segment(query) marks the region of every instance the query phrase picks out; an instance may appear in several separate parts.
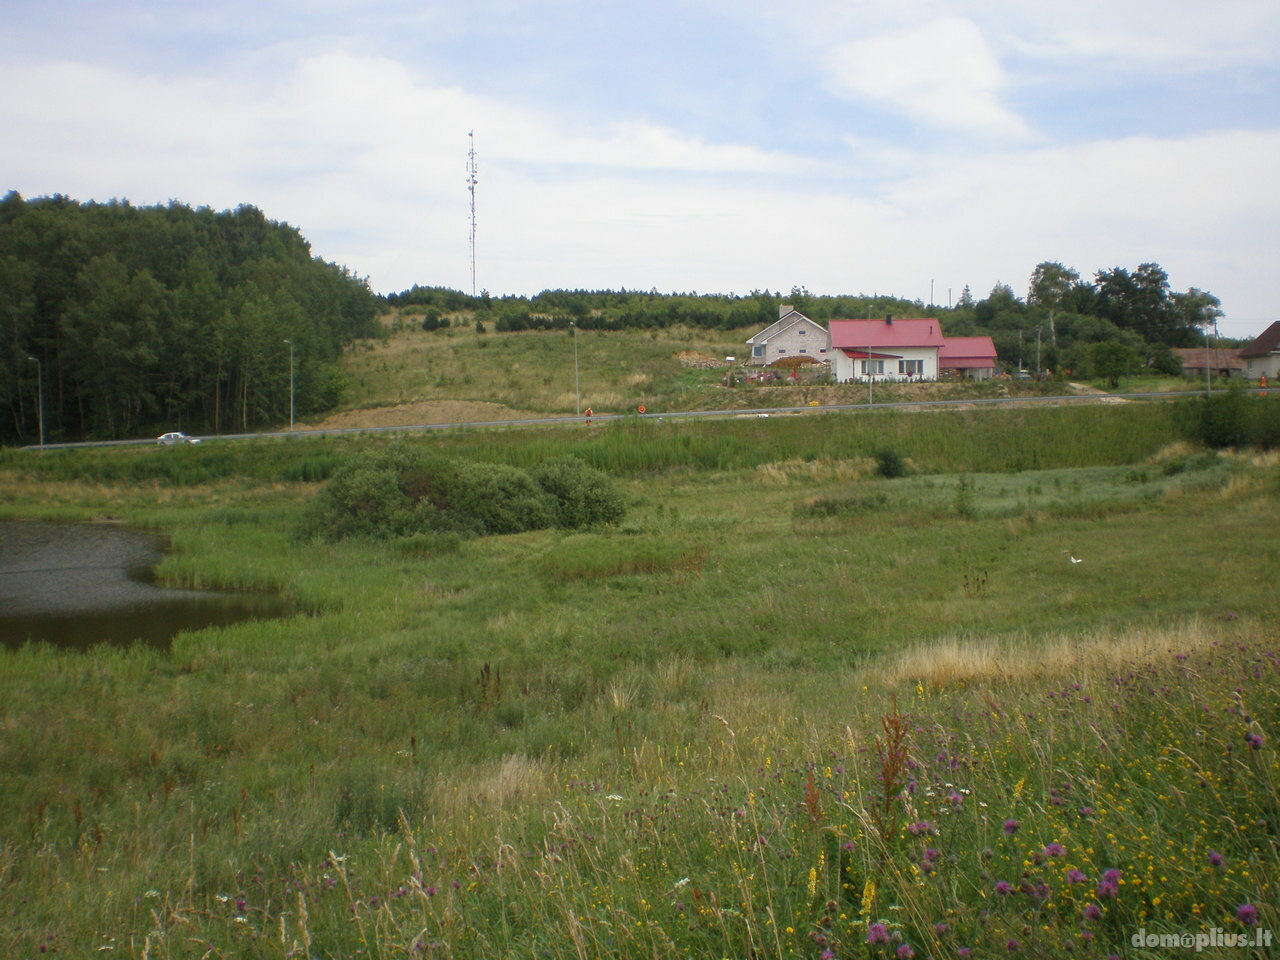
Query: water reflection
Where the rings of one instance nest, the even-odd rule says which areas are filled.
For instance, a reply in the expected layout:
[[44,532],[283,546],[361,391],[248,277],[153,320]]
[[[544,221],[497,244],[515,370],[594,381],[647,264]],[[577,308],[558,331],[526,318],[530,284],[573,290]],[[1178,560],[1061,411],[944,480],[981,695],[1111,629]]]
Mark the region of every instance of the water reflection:
[[254,594],[227,594],[156,587],[150,573],[167,546],[161,536],[112,524],[78,524],[0,521],[0,643],[12,647],[33,639],[81,649],[100,642],[167,644],[176,632],[246,620],[280,616],[289,612],[286,604],[277,596]]

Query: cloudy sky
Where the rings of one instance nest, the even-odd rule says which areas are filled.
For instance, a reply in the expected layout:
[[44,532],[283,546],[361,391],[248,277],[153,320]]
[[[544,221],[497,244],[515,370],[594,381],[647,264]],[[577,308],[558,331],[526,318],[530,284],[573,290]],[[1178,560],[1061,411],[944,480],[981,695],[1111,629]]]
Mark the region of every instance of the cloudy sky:
[[1280,294],[1270,286],[1280,260],[1280,6],[1267,0],[1061,0],[1049,7],[1020,0],[468,0],[209,0],[205,1],[8,0],[0,45],[0,191],[225,208],[247,203],[302,230],[318,256],[347,265],[381,293],[423,284],[471,290],[467,153],[472,142],[478,159],[476,286],[501,295],[559,287],[731,292],[803,286],[816,293],[885,293],[946,305],[968,284],[978,298],[1002,281],[1022,296],[1035,263],[1057,259],[1089,278],[1099,269],[1159,262],[1176,290],[1199,286],[1221,297],[1227,335],[1252,336],[1280,315]]

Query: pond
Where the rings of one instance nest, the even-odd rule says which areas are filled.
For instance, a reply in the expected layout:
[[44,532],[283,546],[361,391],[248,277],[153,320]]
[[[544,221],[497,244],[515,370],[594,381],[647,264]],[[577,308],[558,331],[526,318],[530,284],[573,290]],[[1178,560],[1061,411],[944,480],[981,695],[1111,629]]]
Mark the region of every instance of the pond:
[[82,650],[101,642],[127,644],[138,642],[165,647],[178,631],[286,615],[293,611],[281,597],[267,594],[221,593],[159,587],[151,573],[168,546],[163,536],[110,523],[71,523],[0,521],[0,646],[17,647],[30,639]]

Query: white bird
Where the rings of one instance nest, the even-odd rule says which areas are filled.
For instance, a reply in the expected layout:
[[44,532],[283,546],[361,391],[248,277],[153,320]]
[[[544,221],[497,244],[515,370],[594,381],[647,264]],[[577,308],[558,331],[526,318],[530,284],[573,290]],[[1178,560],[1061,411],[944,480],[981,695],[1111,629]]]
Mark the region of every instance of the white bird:
[[1082,562],[1082,559],[1075,558],[1072,554],[1069,553],[1068,556],[1069,561],[1073,564],[1077,564]]

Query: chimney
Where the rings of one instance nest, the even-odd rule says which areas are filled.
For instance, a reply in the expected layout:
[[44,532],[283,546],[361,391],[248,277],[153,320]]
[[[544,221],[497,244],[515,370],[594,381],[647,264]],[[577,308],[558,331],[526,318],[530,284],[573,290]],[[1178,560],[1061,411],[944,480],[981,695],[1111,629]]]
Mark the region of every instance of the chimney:
[[885,320],[886,324],[891,325],[893,322],[893,318],[891,314],[886,314]]
[[781,304],[779,307],[779,320],[794,310],[794,306],[789,304]]

